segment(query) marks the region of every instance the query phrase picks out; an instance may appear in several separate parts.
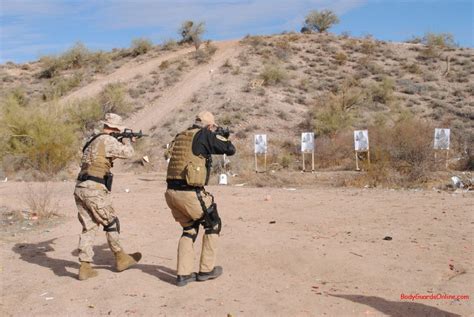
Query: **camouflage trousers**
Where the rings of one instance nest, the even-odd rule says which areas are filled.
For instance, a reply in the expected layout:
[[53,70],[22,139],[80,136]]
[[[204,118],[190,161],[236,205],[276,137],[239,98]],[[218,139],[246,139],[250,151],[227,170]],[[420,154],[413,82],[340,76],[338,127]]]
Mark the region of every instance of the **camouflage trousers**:
[[[165,193],[165,198],[174,218],[183,228],[191,226],[194,222],[203,216],[203,210],[195,191],[180,191],[168,189]],[[188,275],[194,272],[194,241],[189,237],[182,235],[179,241],[178,248],[177,275]],[[199,272],[208,272],[212,271],[215,265],[217,252],[217,245],[219,234],[204,234],[203,237]],[[211,196],[202,193],[205,204],[208,208],[211,203]],[[188,230],[183,230],[183,233],[194,235],[198,233],[194,227]]]
[[[106,189],[104,185],[91,181],[85,181],[75,186],[74,196],[78,210],[78,219],[82,226],[82,232],[80,235],[78,250],[79,248],[79,260],[82,262],[92,262],[93,256],[93,245],[95,236],[101,225],[106,226],[110,224],[116,217],[115,212],[112,206],[112,201],[110,192]],[[119,238],[119,233],[115,231],[110,232],[106,232],[106,236],[110,249],[115,253],[123,250]]]

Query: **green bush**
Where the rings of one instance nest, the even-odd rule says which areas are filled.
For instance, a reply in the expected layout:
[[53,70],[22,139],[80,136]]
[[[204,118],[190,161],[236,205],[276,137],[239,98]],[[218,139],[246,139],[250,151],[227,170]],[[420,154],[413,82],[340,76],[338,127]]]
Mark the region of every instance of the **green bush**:
[[126,115],[132,110],[132,106],[126,99],[126,93],[125,86],[121,83],[112,83],[105,86],[103,90],[99,96],[99,102],[102,107],[103,113],[111,112],[122,115]]
[[77,72],[68,77],[56,76],[49,80],[49,86],[43,94],[43,101],[52,100],[58,98],[65,95],[70,91],[76,87],[79,86],[82,81],[83,77],[83,72]]
[[58,172],[67,166],[75,156],[77,150],[76,145],[77,140],[75,133],[74,126],[68,124],[63,121],[64,113],[56,104],[50,104],[43,106],[39,111],[37,105],[33,106],[22,106],[12,98],[7,98],[1,105],[1,110],[2,114],[1,125],[5,127],[1,141],[1,152],[2,160],[7,156],[15,158],[15,164],[14,169],[34,169],[48,175],[52,175]]
[[277,64],[269,64],[265,65],[263,70],[260,75],[260,77],[264,80],[264,84],[267,85],[274,85],[283,82],[287,79],[287,74],[285,70]]
[[80,128],[83,133],[95,127],[98,121],[102,119],[105,114],[101,105],[97,98],[87,98],[76,101],[72,104],[68,106],[67,110],[67,114],[68,122],[75,126]]
[[131,51],[131,55],[135,57],[146,53],[151,50],[153,46],[152,42],[149,39],[143,38],[132,39]]
[[372,86],[370,91],[372,100],[375,102],[378,102],[384,104],[389,104],[394,98],[394,82],[391,78],[385,77],[381,82]]
[[339,19],[333,11],[329,10],[325,10],[321,11],[313,10],[306,16],[305,23],[305,27],[306,27],[312,30],[315,30],[321,33],[326,31],[335,24],[339,23]]

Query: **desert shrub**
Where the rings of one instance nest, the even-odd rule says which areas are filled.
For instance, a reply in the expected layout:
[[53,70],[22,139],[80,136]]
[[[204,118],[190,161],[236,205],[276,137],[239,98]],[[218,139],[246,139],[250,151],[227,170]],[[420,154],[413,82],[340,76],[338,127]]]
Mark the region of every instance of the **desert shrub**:
[[132,110],[132,106],[126,99],[126,94],[125,85],[121,83],[112,83],[105,86],[99,96],[99,101],[102,107],[104,113],[113,112],[122,115],[126,115]]
[[165,50],[172,50],[178,46],[178,43],[173,39],[166,39],[162,44],[162,49]]
[[344,130],[332,136],[324,135],[318,135],[315,141],[315,162],[318,168],[345,169],[352,169],[354,164],[353,139],[352,131]]
[[6,127],[2,140],[1,148],[2,160],[6,156],[13,157],[15,164],[14,169],[31,168],[39,171],[48,175],[55,174],[67,166],[76,154],[76,139],[74,127],[68,124],[64,121],[64,114],[60,107],[55,104],[49,104],[45,105],[40,108],[36,105],[21,106],[11,98],[1,104],[1,109],[2,115],[1,124]]
[[351,115],[347,112],[342,110],[336,103],[330,101],[321,107],[316,109],[313,114],[315,131],[319,135],[333,135],[339,131],[348,127],[352,123],[352,119]]
[[131,49],[131,55],[135,57],[140,55],[145,54],[153,48],[153,44],[149,39],[143,38],[137,38],[132,40]]
[[360,51],[365,54],[368,55],[373,55],[375,51],[376,47],[376,45],[374,41],[371,38],[367,38],[363,40],[360,45]]
[[40,78],[52,78],[56,76],[64,67],[63,61],[59,58],[54,56],[42,56],[39,60],[42,66],[42,70],[40,72],[38,76]]
[[346,63],[347,59],[347,55],[343,52],[338,52],[334,57],[335,60],[338,65],[344,65]]
[[54,216],[58,216],[59,202],[56,196],[57,195],[51,183],[47,183],[36,186],[29,184],[26,189],[24,195],[24,200],[28,207],[28,212],[33,216],[35,216],[39,219],[48,219]]
[[278,41],[275,45],[274,52],[275,56],[279,59],[285,61],[289,59],[292,53],[291,49],[291,45],[288,42],[284,41]]
[[456,46],[453,35],[449,33],[430,33],[430,32],[425,34],[425,35],[422,39],[421,43],[425,44],[425,48],[421,52],[420,58],[424,59],[431,58],[436,58],[440,56],[442,50],[452,48]]
[[370,91],[372,101],[377,102],[384,104],[389,104],[394,98],[394,82],[391,78],[385,77],[384,77],[382,81],[382,82],[372,85]]
[[202,50],[198,50],[194,52],[194,57],[197,63],[199,64],[208,63],[217,50],[217,46],[209,42],[207,42],[204,49]]
[[84,67],[87,62],[89,58],[90,52],[84,44],[78,41],[76,44],[64,53],[60,57],[64,62],[64,69],[72,69]]
[[266,85],[274,85],[282,82],[286,80],[287,78],[287,74],[283,68],[278,64],[274,63],[270,64],[268,64],[264,66],[264,68],[261,73],[260,76],[264,81],[265,86]]
[[101,105],[97,98],[87,98],[76,101],[67,107],[67,114],[68,122],[78,127],[84,133],[89,130],[95,127],[98,121],[102,119],[105,114]]
[[410,186],[419,184],[425,182],[428,178],[428,173],[434,169],[433,153],[431,141],[432,139],[433,128],[431,124],[425,121],[409,116],[404,116],[392,126],[387,126],[383,125],[369,128],[371,135],[371,154],[372,163],[370,167],[371,172],[367,175],[373,186],[382,185],[393,185]]
[[180,43],[193,43],[197,51],[202,43],[202,36],[205,31],[205,23],[203,22],[196,23],[190,20],[186,20],[188,21],[184,21],[178,31],[182,38]]
[[106,66],[111,62],[111,58],[109,54],[105,52],[101,51],[99,51],[90,54],[90,61],[93,66],[94,66],[95,70],[95,72],[102,72],[104,71]]
[[329,10],[324,10],[322,11],[312,10],[306,17],[304,26],[311,30],[317,31],[321,33],[326,31],[335,24],[339,23],[339,19],[333,11]]
[[43,94],[43,101],[52,100],[58,98],[65,95],[70,91],[76,87],[79,86],[83,79],[83,73],[79,71],[67,77],[65,76],[56,76],[49,80],[49,85],[46,89]]

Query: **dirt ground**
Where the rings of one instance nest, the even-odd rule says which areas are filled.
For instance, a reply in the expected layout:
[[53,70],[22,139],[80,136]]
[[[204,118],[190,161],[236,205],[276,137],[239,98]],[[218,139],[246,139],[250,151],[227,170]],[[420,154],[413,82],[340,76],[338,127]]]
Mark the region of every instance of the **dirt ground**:
[[[0,278],[1,288],[0,316],[74,316],[97,315],[129,316],[287,316],[467,316],[473,313],[473,193],[342,188],[326,188],[318,185],[293,188],[256,188],[229,186],[209,186],[208,190],[215,194],[224,225],[221,236],[218,263],[224,267],[224,275],[216,280],[192,283],[182,289],[175,286],[176,247],[181,230],[171,217],[163,196],[165,185],[162,174],[121,174],[116,177],[114,187],[115,207],[121,219],[123,244],[129,252],[142,251],[143,259],[136,267],[120,273],[114,272],[112,253],[108,250],[104,233],[97,234],[94,262],[100,276],[86,281],[77,280],[78,263],[76,250],[80,228],[72,195],[74,182],[51,183],[62,218],[53,223],[15,228],[15,224],[3,223],[0,236],[1,250]],[[0,183],[0,205],[2,211],[26,209],[24,194],[28,184],[19,182]],[[438,294],[469,295],[469,300],[437,299],[401,300],[401,294]],[[32,184],[37,190],[45,184]]]

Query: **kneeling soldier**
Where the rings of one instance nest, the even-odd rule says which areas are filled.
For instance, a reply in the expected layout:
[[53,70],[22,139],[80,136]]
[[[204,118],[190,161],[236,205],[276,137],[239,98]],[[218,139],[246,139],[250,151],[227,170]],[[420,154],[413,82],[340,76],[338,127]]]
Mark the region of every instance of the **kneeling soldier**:
[[123,138],[121,142],[110,134],[123,131],[122,118],[115,114],[107,113],[103,122],[103,132],[92,137],[84,146],[81,167],[74,193],[75,200],[78,210],[78,217],[82,227],[79,244],[79,260],[81,264],[78,279],[83,280],[97,276],[97,272],[90,266],[94,253],[92,247],[95,235],[101,224],[106,234],[108,245],[115,255],[117,271],[122,271],[137,263],[141,258],[141,253],[128,254],[124,252],[119,240],[120,228],[120,223],[112,205],[112,198],[110,193],[112,184],[112,175],[110,171],[113,165],[113,160],[117,158],[124,159],[129,158],[135,153],[131,143],[135,139]]
[[[216,133],[217,126],[214,120],[214,116],[209,112],[201,112],[197,116],[193,126],[177,135],[173,141],[168,151],[170,158],[167,173],[167,190],[165,194],[166,201],[175,219],[184,229],[178,245],[177,276],[177,286],[183,286],[192,281],[203,281],[216,278],[222,274],[223,269],[219,266],[215,266],[217,242],[221,227],[221,223],[213,196],[203,188],[208,183],[212,161],[212,154],[222,154],[231,155],[235,154],[235,148],[227,138],[229,133],[222,135]],[[199,274],[194,272],[194,245],[201,223],[205,230],[203,237]]]

